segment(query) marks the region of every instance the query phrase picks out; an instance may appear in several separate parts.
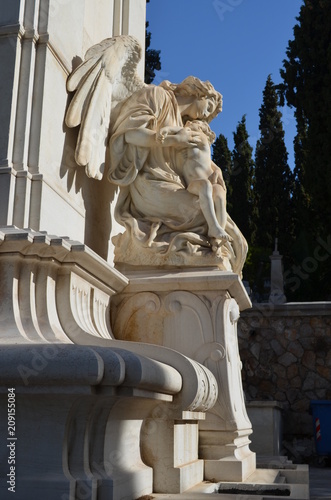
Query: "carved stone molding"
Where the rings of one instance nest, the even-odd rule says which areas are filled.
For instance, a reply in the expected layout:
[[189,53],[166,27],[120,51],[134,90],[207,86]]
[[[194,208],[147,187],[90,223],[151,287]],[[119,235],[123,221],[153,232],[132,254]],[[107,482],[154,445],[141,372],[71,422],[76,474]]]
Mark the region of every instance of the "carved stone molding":
[[8,226],[0,229],[0,271],[1,279],[0,334],[2,343],[51,342],[75,342],[80,334],[112,339],[109,321],[109,307],[110,297],[128,284],[127,279],[111,267],[89,249],[80,243],[67,239],[28,230],[23,230]]

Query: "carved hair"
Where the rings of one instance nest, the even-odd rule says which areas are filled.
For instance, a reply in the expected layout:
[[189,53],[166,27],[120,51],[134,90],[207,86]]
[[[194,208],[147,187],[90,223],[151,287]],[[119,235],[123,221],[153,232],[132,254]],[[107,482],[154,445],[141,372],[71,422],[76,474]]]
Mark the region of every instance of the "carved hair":
[[210,129],[209,125],[205,121],[199,120],[194,120],[190,121],[186,121],[185,126],[190,128],[194,130],[198,129],[199,130],[205,134],[207,138],[210,145],[211,145],[215,142],[216,137],[215,133]]
[[167,90],[173,91],[175,95],[186,96],[194,96],[198,98],[204,97],[212,101],[216,104],[215,109],[212,114],[208,116],[206,120],[208,123],[219,114],[222,110],[222,95],[214,89],[213,85],[208,81],[203,82],[198,77],[189,76],[180,83],[178,84],[174,84],[167,80],[165,80],[159,85]]

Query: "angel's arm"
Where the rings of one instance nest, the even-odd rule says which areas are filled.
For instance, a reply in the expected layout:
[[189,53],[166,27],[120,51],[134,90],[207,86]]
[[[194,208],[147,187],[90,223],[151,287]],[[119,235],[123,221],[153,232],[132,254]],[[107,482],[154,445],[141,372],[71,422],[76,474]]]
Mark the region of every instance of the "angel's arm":
[[156,132],[152,130],[145,128],[138,128],[136,129],[131,129],[125,133],[125,139],[127,143],[136,146],[144,147],[149,148],[155,145],[156,139]]
[[173,147],[177,148],[194,147],[199,143],[199,136],[196,137],[192,132],[179,126],[177,132],[174,127],[168,127],[173,129],[174,135],[167,135],[159,140],[160,134],[150,129],[144,128],[131,129],[125,133],[125,138],[126,142],[135,146],[145,147],[149,148],[155,146],[155,142],[164,147]]
[[177,126],[167,126],[160,129],[160,134],[165,137],[165,136],[170,135],[174,135],[181,131],[183,127]]

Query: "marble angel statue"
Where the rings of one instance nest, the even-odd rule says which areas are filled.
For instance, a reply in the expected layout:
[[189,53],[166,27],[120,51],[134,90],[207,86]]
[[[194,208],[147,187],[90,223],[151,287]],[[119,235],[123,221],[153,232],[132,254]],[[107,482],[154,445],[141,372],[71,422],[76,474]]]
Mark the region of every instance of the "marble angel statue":
[[66,114],[66,124],[70,127],[80,126],[76,150],[76,162],[85,167],[88,176],[99,179],[105,174],[110,182],[121,187],[115,211],[115,218],[126,230],[112,239],[115,245],[115,263],[120,264],[146,266],[183,266],[194,267],[211,266],[241,274],[247,251],[247,244],[241,232],[226,212],[226,190],[221,171],[211,160],[210,145],[215,137],[208,124],[222,110],[222,97],[211,84],[190,76],[177,85],[164,80],[160,85],[145,85],[137,75],[136,68],[141,56],[141,47],[133,36],[118,36],[104,41],[87,50],[84,62],[73,71],[67,82],[67,90],[75,92]]

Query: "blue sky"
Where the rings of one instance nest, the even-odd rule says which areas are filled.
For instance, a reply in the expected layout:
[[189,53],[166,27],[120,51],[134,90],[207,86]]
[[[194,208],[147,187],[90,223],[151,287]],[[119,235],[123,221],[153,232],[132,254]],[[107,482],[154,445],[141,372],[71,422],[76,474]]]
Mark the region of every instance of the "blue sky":
[[[177,83],[190,74],[209,81],[223,94],[223,112],[210,124],[216,135],[223,133],[227,138],[230,149],[233,149],[233,133],[242,117],[246,113],[247,129],[250,136],[249,141],[254,148],[259,135],[259,109],[262,103],[262,93],[269,73],[275,83],[282,82],[279,71],[285,58],[288,41],[293,38],[293,28],[304,0],[151,0],[147,7],[147,18],[152,36],[151,48],[160,49],[162,68],[157,74],[154,83],[159,84],[164,78]],[[296,126],[292,110],[288,108],[281,108],[290,168],[294,168],[293,143]]]

